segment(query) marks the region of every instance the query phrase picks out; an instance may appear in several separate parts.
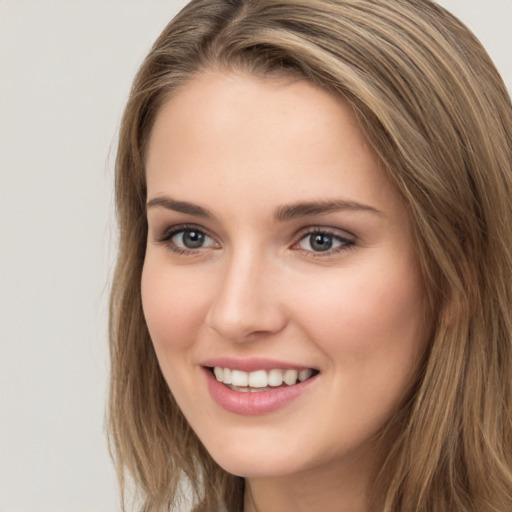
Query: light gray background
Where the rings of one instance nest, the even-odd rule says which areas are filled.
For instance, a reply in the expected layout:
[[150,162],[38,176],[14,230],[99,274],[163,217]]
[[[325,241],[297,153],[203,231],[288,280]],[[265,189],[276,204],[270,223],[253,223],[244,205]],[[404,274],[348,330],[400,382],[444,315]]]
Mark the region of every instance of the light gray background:
[[[109,278],[115,253],[115,227],[112,206],[112,182],[116,132],[132,77],[155,37],[185,1],[125,0],[0,0],[0,512],[118,512],[116,484],[104,438],[104,414],[108,361],[106,328]],[[461,17],[483,41],[512,91],[512,0],[442,0],[442,4]]]

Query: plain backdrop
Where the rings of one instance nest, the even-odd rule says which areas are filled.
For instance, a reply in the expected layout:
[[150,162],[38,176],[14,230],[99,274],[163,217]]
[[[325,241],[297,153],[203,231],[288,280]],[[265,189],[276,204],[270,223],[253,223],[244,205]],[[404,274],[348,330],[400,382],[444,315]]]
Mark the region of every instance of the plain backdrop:
[[[180,0],[0,0],[0,512],[118,512],[118,492],[104,436],[104,411],[108,377],[107,310],[109,281],[115,256],[115,229],[112,188],[116,133],[133,74],[156,36],[185,2]],[[512,0],[444,0],[440,2],[454,12],[474,30],[488,50],[512,91]]]

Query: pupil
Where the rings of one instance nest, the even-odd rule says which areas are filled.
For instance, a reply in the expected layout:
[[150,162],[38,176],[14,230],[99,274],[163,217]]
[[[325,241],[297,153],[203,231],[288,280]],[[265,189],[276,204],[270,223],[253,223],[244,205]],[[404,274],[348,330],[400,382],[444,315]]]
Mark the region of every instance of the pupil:
[[183,242],[186,247],[192,249],[201,247],[204,241],[204,233],[199,232],[192,230],[186,230],[183,235]]
[[312,249],[316,251],[325,251],[329,250],[332,246],[333,241],[331,235],[319,234],[311,235],[310,241]]

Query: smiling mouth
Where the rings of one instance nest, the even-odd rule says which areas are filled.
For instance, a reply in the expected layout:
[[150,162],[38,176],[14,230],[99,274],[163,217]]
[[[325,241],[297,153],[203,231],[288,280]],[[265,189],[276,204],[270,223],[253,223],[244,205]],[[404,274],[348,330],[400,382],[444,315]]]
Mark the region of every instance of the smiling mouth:
[[217,381],[222,383],[232,390],[242,392],[260,392],[269,391],[281,387],[289,387],[305,381],[318,374],[318,370],[309,368],[297,370],[295,369],[285,369],[258,370],[250,372],[216,366],[210,368]]

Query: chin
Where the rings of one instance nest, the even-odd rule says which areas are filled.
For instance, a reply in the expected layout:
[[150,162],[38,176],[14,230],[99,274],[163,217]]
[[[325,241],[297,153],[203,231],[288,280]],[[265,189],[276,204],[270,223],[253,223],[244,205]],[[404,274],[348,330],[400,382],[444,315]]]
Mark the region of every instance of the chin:
[[297,454],[303,452],[304,446],[298,447],[293,444],[286,446],[281,442],[266,438],[260,433],[256,442],[249,437],[244,440],[233,437],[222,442],[216,442],[211,445],[204,443],[212,458],[227,472],[234,475],[247,478],[284,476],[301,470],[303,460],[297,458]]
[[261,457],[250,460],[240,458],[222,456],[218,458],[213,457],[216,461],[224,470],[233,475],[246,478],[259,478],[280,477],[295,473],[301,469],[289,465],[293,458],[289,458],[285,461],[276,460],[271,457]]

